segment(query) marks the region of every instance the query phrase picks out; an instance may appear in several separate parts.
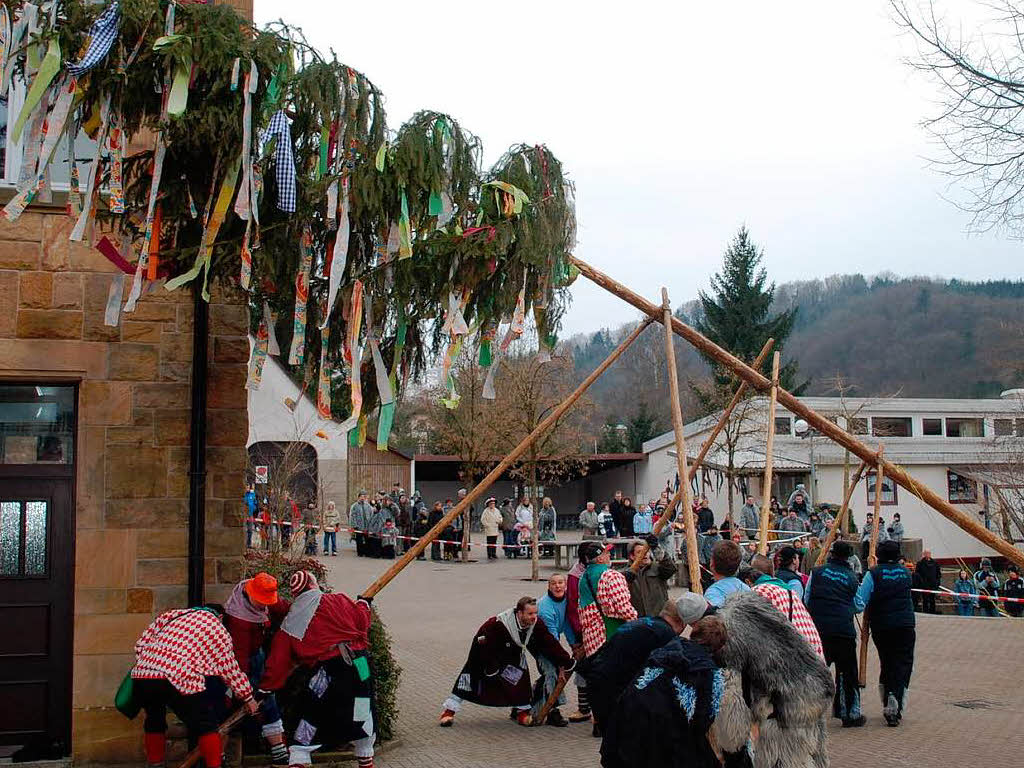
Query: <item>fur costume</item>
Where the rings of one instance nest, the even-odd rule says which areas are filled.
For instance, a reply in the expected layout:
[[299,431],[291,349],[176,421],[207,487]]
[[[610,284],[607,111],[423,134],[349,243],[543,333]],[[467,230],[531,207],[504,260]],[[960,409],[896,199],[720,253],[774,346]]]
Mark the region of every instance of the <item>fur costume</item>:
[[719,747],[728,753],[742,752],[747,744],[752,723],[759,724],[759,736],[753,761],[754,768],[804,768],[808,765],[825,768],[829,763],[826,747],[826,719],[834,692],[834,684],[828,670],[803,637],[772,604],[755,592],[731,594],[717,614],[727,628],[728,640],[719,653],[720,662],[729,669],[719,715],[714,724],[714,731]]

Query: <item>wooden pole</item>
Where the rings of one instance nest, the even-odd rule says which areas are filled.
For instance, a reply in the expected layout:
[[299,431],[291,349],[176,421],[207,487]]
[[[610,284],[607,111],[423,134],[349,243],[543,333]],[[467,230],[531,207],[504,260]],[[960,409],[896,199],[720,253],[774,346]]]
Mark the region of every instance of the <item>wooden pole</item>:
[[[883,459],[886,474],[902,487],[919,498],[963,530],[1018,565],[1024,566],[1024,552],[990,531],[927,487],[918,484],[901,466]],[[873,449],[825,417],[810,408],[786,390],[780,388],[777,401],[794,414],[806,420],[811,427],[871,465],[876,464],[877,456]],[[728,368],[756,389],[766,392],[771,386],[771,381],[673,315],[671,319],[673,331],[688,341],[708,357]],[[663,320],[660,308],[613,279],[574,256],[571,261],[585,277],[656,320]]]
[[882,493],[884,484],[884,464],[882,458],[884,446],[880,446],[878,453],[878,461],[876,470],[875,487],[874,518],[869,547],[868,562],[864,568],[874,567],[877,563],[877,555],[876,555],[878,535],[880,526],[880,514]]
[[572,673],[568,672],[560,675],[552,692],[536,716],[531,718],[531,725],[542,725],[566,686]]
[[862,462],[848,484],[840,510],[826,539],[822,546],[822,550],[815,565],[822,566],[827,559],[829,550],[840,532],[845,529],[848,510],[852,495],[866,468],[866,464]]
[[[227,718],[218,728],[218,732],[222,738],[227,735],[231,728],[246,716],[246,712],[244,708],[240,707],[231,714]],[[198,762],[201,756],[199,746],[189,752],[180,764],[178,768],[190,768]]]
[[868,644],[870,636],[870,624],[869,611],[865,609],[860,625],[861,639],[859,651],[858,684],[862,688],[866,688],[867,678]]
[[461,514],[493,484],[523,453],[569,410],[572,406],[600,376],[633,343],[653,320],[647,317],[617,346],[601,364],[525,438],[500,462],[457,504],[389,568],[361,593],[363,597],[373,597],[424,550],[432,541],[438,537],[457,515]]
[[[703,444],[697,457],[688,469],[687,484],[691,482],[712,447],[717,437],[728,423],[734,409],[743,398],[748,388],[747,381],[741,381],[740,385],[717,423]],[[666,508],[665,512],[655,525],[654,534],[659,536],[664,526],[668,524],[673,513],[682,498],[683,492],[681,481],[680,486]],[[760,368],[774,344],[774,339],[768,338],[754,362],[754,368]],[[631,570],[637,572],[648,548],[644,548],[638,552],[631,565]]]
[[776,405],[779,388],[780,353],[776,351],[773,355],[772,376],[767,423],[767,433],[764,477],[762,483],[762,503],[759,530],[759,536],[758,553],[764,556],[767,552],[767,548],[773,468],[773,451],[775,431],[775,419]]
[[[674,339],[671,327],[672,312],[667,289],[662,287],[662,310],[665,329],[665,351],[668,369],[671,414],[674,431],[678,474],[680,481],[679,493],[684,520],[688,567],[690,579],[690,590],[698,594],[702,594],[695,525],[689,502],[690,474],[688,470],[683,421],[681,409],[679,385],[674,348]],[[635,572],[646,553],[646,542],[635,559],[631,567]],[[671,515],[667,508],[659,521],[667,520]]]

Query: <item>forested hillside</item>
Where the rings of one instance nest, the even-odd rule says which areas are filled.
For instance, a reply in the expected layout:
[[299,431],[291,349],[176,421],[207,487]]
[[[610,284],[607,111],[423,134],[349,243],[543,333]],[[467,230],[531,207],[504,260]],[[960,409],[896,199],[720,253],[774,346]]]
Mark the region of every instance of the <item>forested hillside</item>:
[[[798,310],[793,332],[786,345],[786,356],[798,361],[801,378],[811,379],[805,394],[832,395],[837,374],[855,389],[849,395],[872,396],[899,393],[904,396],[953,397],[992,397],[1008,387],[1024,386],[1024,281],[993,281],[977,283],[883,276],[869,278],[856,274],[777,285],[773,313],[794,307]],[[660,326],[650,328],[627,355],[590,390],[604,422],[628,424],[642,403],[662,422],[657,427],[668,428],[662,331]],[[625,332],[625,327],[574,336],[566,342],[575,360],[577,376],[581,379],[605,357]],[[707,366],[691,348],[679,339],[677,350],[681,381],[702,382],[710,375]],[[691,324],[700,319],[700,303],[692,300],[676,310],[678,315]],[[691,398],[689,414],[699,406]]]

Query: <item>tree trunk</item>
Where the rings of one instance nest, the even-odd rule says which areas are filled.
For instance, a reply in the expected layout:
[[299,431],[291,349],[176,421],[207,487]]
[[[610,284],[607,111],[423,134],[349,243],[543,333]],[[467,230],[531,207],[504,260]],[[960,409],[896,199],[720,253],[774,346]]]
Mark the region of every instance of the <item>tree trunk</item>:
[[[850,453],[847,449],[844,453],[843,482],[843,499],[847,498],[849,490],[850,476]],[[845,535],[849,530],[849,523],[846,524],[847,530],[843,531],[839,531],[839,533]],[[848,520],[852,519],[852,516],[848,516]]]
[[[533,524],[531,550],[531,580],[536,582],[539,578],[539,545],[538,541],[539,533],[539,513],[541,501],[540,497],[533,497]],[[537,487],[537,476],[536,461],[531,462],[530,480],[532,493],[536,493]]]
[[728,497],[727,518],[731,537],[733,530],[733,517],[734,491],[735,476],[734,471],[730,466],[730,470],[728,474]]

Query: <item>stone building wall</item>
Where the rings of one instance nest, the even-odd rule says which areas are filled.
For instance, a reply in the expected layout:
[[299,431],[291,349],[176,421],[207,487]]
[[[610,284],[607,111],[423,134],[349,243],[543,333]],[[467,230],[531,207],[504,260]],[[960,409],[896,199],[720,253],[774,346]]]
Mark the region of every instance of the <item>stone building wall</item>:
[[[114,690],[133,660],[133,642],[157,612],[186,605],[191,361],[193,316],[192,293],[187,287],[169,294],[162,287],[142,298],[133,314],[122,316],[119,327],[104,326],[104,310],[115,267],[94,248],[67,240],[72,221],[60,211],[30,208],[14,225],[0,220],[0,378],[79,382],[77,450],[73,679],[73,755],[77,763],[141,761],[140,723],[128,721],[111,707]],[[245,393],[248,312],[239,294],[214,288],[210,311],[208,402],[206,574],[208,599],[223,599],[238,575],[243,542],[240,513],[248,419]]]

